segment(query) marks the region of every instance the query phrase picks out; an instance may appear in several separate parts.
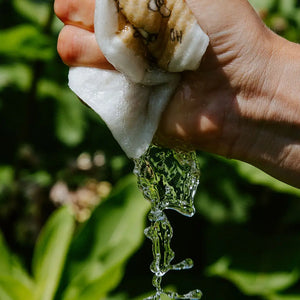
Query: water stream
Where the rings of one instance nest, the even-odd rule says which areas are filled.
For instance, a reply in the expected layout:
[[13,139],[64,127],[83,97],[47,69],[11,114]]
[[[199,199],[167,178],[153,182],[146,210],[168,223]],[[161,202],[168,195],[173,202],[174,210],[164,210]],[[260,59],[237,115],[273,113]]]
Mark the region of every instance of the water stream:
[[171,263],[175,257],[175,253],[171,248],[171,241],[173,234],[172,226],[163,210],[171,209],[189,217],[193,216],[195,212],[194,203],[194,197],[199,182],[200,172],[195,152],[184,152],[167,149],[151,145],[145,154],[140,158],[135,161],[135,167],[134,172],[137,177],[139,187],[142,191],[145,198],[151,202],[151,209],[148,216],[151,225],[145,229],[145,234],[152,242],[153,261],[149,267],[154,274],[152,283],[156,290],[156,294],[145,299],[160,300],[163,294],[172,299],[200,299],[202,295],[200,290],[194,290],[182,295],[175,292],[165,291],[161,284],[163,276],[170,270],[178,270],[189,269],[193,267],[193,261],[189,258],[175,264]]

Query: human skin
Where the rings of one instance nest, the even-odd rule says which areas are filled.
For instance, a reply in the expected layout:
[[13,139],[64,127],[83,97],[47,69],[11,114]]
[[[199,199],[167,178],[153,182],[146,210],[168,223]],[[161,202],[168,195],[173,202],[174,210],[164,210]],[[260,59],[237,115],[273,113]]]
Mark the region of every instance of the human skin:
[[[163,113],[156,137],[159,142],[170,147],[181,145],[244,161],[256,166],[273,176],[296,187],[300,187],[300,46],[281,38],[266,27],[257,14],[246,0],[186,0],[201,27],[209,36],[210,44],[198,70],[193,72],[184,72],[177,90]],[[70,66],[88,66],[100,68],[112,68],[103,55],[96,42],[94,32],[94,16],[95,0],[55,0],[55,12],[65,25],[58,38],[58,51],[63,61]]]

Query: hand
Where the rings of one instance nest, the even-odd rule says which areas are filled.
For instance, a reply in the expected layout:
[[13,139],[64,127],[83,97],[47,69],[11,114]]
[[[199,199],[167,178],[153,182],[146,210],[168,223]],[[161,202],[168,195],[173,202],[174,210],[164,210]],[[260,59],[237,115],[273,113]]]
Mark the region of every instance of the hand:
[[[195,1],[189,1],[191,8],[195,7],[195,13],[201,26],[208,34],[210,38],[210,47],[203,61],[201,68],[198,72],[188,72],[184,74],[182,83],[163,116],[158,133],[162,143],[169,144],[177,140],[184,141],[196,147],[231,157],[231,147],[238,134],[235,129],[240,117],[236,112],[234,105],[234,100],[237,96],[238,85],[249,72],[248,63],[256,57],[260,48],[253,50],[259,35],[268,33],[264,26],[247,1],[234,0],[231,5],[219,0],[213,2],[209,0]],[[58,41],[58,51],[64,62],[71,67],[80,65],[104,68],[110,67],[99,49],[93,32],[94,28],[94,18],[95,0],[55,0],[55,11],[57,15],[66,25],[61,32]],[[246,37],[244,33],[245,19],[249,20],[247,26],[254,28]],[[242,19],[240,13],[244,13]],[[230,122],[225,121],[230,118]]]
[[69,66],[87,66],[99,68],[111,69],[113,68],[105,58],[100,50],[95,38],[94,29],[94,20],[95,0],[56,0],[54,4],[54,9],[56,14],[65,25],[61,31],[58,39],[57,48],[58,52],[65,64]]
[[[266,27],[246,0],[231,0],[230,2],[221,0],[186,0],[202,28],[210,37],[210,46],[201,64],[200,69],[195,72],[185,72],[177,91],[163,114],[157,135],[160,142],[170,146],[185,145],[229,157],[243,160],[255,165],[278,178],[296,186],[300,186],[298,178],[300,174],[299,119],[300,108],[299,91],[295,89],[294,78],[299,78],[300,60],[298,46],[280,38]],[[96,42],[93,30],[93,19],[95,0],[55,0],[55,12],[65,24],[58,41],[58,51],[64,62],[71,66],[89,66],[101,68],[112,68],[102,54]],[[281,75],[285,69],[285,78]]]
[[[256,111],[257,104],[255,99],[260,95],[259,82],[262,74],[268,65],[272,50],[267,41],[272,39],[273,33],[267,29],[251,6],[248,1],[236,0],[227,1],[217,0],[186,0],[200,25],[210,38],[210,45],[200,67],[197,72],[186,72],[183,77],[183,81],[166,110],[161,120],[159,132],[162,140],[179,140],[180,144],[183,140],[195,147],[229,157],[236,157],[240,150],[235,147],[243,147],[239,140],[244,113],[248,115],[252,113],[250,109]],[[263,115],[269,104],[265,103],[267,107],[260,107]],[[250,104],[248,98],[254,98]]]

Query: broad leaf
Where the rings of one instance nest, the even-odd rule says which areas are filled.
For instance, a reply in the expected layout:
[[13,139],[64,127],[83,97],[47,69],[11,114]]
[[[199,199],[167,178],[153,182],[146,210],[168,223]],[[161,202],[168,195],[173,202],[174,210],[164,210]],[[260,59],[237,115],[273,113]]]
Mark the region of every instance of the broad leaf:
[[296,283],[299,278],[299,274],[297,270],[289,272],[288,271],[284,272],[277,271],[271,272],[266,272],[258,270],[245,270],[237,268],[231,267],[230,259],[223,257],[213,265],[209,269],[209,274],[213,275],[217,275],[233,282],[244,293],[248,295],[267,295],[272,292],[283,290],[289,287],[293,284]]
[[247,231],[223,226],[216,231],[212,231],[209,235],[209,242],[210,248],[208,252],[214,262],[207,270],[209,275],[219,276],[228,280],[235,284],[245,295],[270,295],[284,290],[290,287],[298,281],[300,277],[300,259],[299,255],[300,249],[300,242],[298,236],[279,235],[271,236],[260,236],[256,234],[251,234]]
[[30,20],[35,22],[40,25],[44,25],[46,23],[49,13],[50,9],[49,4],[51,4],[51,0],[45,0],[41,1],[33,0],[13,0],[13,3],[16,10],[22,15]]
[[235,167],[239,174],[250,182],[250,183],[258,185],[266,186],[275,191],[278,192],[290,194],[298,196],[300,196],[300,189],[295,188],[276,179],[267,174],[260,170],[246,163],[238,161],[233,161],[232,163]]
[[[105,300],[128,300],[128,296],[124,293],[119,293],[121,294],[118,294],[111,296],[106,297]],[[145,298],[144,296],[143,300]],[[138,299],[133,299],[136,300]]]
[[[198,213],[202,214],[205,218],[214,223],[219,223],[231,221],[232,222],[241,223],[246,222],[249,217],[249,211],[255,200],[247,193],[231,178],[218,174],[218,178],[213,174],[205,174],[205,182],[201,182],[200,187],[195,199],[195,206]],[[212,182],[218,181],[213,190],[206,185],[209,181]],[[225,166],[220,165],[218,169],[218,173],[222,172],[220,169]]]
[[74,228],[74,218],[66,207],[62,207],[52,215],[43,229],[36,244],[33,260],[33,272],[36,283],[36,300],[48,300],[53,299],[55,293],[61,276],[62,270],[64,266],[67,253],[71,240]]
[[[149,207],[148,201],[144,200],[140,192],[137,188],[136,180],[133,176],[129,176],[121,182],[109,198],[95,210],[92,216],[75,239],[71,248],[67,273],[70,283],[64,294],[63,300],[99,299],[100,295],[104,295],[117,285],[120,281],[125,262],[134,252],[141,243],[144,237],[143,232],[145,220],[145,214]],[[99,293],[95,292],[99,288]]]
[[296,4],[297,0],[280,0],[279,3],[279,9],[280,13],[281,13],[286,16],[292,16],[296,8]]
[[250,0],[248,1],[252,4],[255,9],[260,10],[262,9],[267,10],[271,9],[276,2],[276,0]]
[[[99,277],[95,280],[90,282],[84,289],[78,289],[77,284],[70,287],[65,295],[64,300],[74,299],[83,300],[92,300],[101,299],[106,296],[107,292],[108,291],[112,290],[115,286],[121,279],[123,275],[124,264],[120,263],[119,265],[115,265],[110,269],[105,271],[103,275]],[[79,285],[80,288],[80,284]]]
[[4,88],[8,86],[14,86],[18,87],[21,91],[25,91],[29,88],[30,82],[31,71],[29,67],[23,64],[14,64],[10,63],[12,64],[6,65],[2,64],[0,67],[0,91]]
[[0,55],[3,55],[7,57],[19,58],[23,58],[33,60],[39,59],[44,60],[48,60],[52,58],[55,54],[53,46],[49,38],[44,35],[35,27],[31,25],[24,24],[0,31],[1,38],[0,49]]
[[271,295],[266,297],[266,300],[300,300],[300,294],[287,294],[281,295],[277,294],[279,295]]
[[[11,253],[11,252],[6,245],[2,234],[0,231],[0,254],[1,252],[0,259],[0,277],[2,278],[0,281],[0,290],[7,288],[2,285],[6,285],[6,281],[10,281],[10,282],[14,280],[19,282],[19,283],[25,287],[25,286],[29,289],[33,287],[33,283],[31,279],[25,270],[22,266],[17,257]],[[0,299],[2,299],[1,296]]]
[[12,277],[8,276],[4,276],[0,275],[0,299],[3,300],[33,300],[34,298],[32,291],[28,287],[18,280]]
[[85,131],[84,110],[83,106],[74,95],[68,90],[63,93],[62,97],[58,98],[59,100],[57,107],[56,122],[56,134],[59,139],[65,144],[69,146],[75,146],[81,142],[84,136]]
[[57,105],[56,120],[56,134],[60,141],[69,146],[75,146],[81,142],[84,136],[85,130],[85,108],[75,95],[68,88],[64,87],[58,85],[53,82],[44,80],[40,82],[39,89],[39,95],[42,97],[53,97],[57,101]]

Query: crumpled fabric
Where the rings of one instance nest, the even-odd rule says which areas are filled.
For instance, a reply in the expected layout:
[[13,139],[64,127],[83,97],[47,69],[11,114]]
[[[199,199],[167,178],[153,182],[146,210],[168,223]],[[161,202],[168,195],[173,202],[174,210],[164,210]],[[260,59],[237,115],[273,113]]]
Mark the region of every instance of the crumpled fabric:
[[[194,19],[181,13],[183,0],[126,0],[124,6],[120,6],[124,0],[96,0],[95,21],[95,33],[99,47],[109,62],[114,66],[117,70],[106,70],[87,67],[74,67],[69,70],[69,86],[77,95],[81,99],[99,115],[107,125],[125,153],[131,158],[139,158],[148,148],[157,129],[162,113],[173,94],[180,80],[180,72],[187,69],[197,69],[209,43],[208,38]],[[131,45],[139,43],[138,47],[153,47],[152,41],[157,43],[156,48],[165,47],[161,53],[172,53],[162,63],[167,65],[167,71],[154,65],[152,60],[137,53]],[[129,11],[129,17],[131,7],[126,7],[131,3],[134,10],[133,19],[134,24],[143,24],[143,20],[147,20],[146,28],[151,27],[151,16],[154,22],[161,20],[162,24],[172,24],[178,21],[178,28],[159,27],[157,32],[148,35],[144,28],[134,26],[125,18],[126,23],[120,30],[120,11]],[[141,41],[136,40],[137,35],[141,36]],[[179,12],[175,13],[177,4]]]

